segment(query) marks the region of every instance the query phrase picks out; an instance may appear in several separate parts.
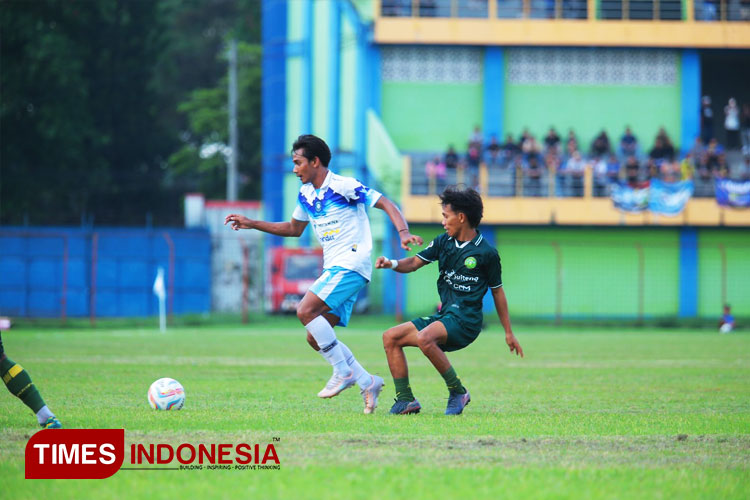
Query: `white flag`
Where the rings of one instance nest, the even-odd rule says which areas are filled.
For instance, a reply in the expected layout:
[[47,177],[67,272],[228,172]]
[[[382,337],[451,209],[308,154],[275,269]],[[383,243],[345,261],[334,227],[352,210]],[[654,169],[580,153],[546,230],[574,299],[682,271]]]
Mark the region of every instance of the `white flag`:
[[164,300],[166,293],[164,279],[164,269],[160,266],[157,271],[157,275],[154,282],[153,287],[153,292],[160,300]]

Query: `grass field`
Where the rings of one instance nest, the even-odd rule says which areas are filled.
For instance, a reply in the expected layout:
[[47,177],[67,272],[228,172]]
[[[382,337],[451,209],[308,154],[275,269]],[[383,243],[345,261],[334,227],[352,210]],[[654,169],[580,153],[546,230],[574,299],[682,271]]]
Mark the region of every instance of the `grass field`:
[[[291,318],[269,318],[247,326],[179,327],[163,335],[154,329],[101,328],[93,329],[18,328],[2,336],[8,355],[27,368],[51,409],[71,428],[125,428],[128,443],[267,443],[276,438],[281,471],[120,471],[108,480],[24,480],[23,447],[36,429],[35,416],[14,397],[0,395],[0,498],[155,498],[315,498],[338,499],[385,498],[748,498],[750,494],[750,334],[720,335],[712,331],[594,328],[515,327],[527,358],[511,357],[495,324],[470,347],[450,357],[473,399],[462,417],[443,416],[447,395],[442,380],[417,349],[407,350],[412,386],[424,409],[420,415],[398,417],[387,415],[394,392],[379,337],[390,319],[354,317],[352,327],[338,332],[366,368],[385,377],[387,384],[375,415],[363,416],[361,396],[355,388],[329,401],[316,398],[331,370],[306,344],[302,328]],[[178,412],[155,412],[147,405],[146,390],[153,380],[165,376],[178,379],[187,391],[186,407]]]

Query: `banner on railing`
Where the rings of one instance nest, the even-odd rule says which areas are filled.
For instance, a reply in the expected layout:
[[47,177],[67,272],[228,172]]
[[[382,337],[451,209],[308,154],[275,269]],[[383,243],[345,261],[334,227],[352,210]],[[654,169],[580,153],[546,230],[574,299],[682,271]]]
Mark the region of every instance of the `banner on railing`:
[[628,212],[641,212],[648,209],[648,201],[649,191],[648,187],[642,188],[633,188],[626,184],[621,184],[613,183],[611,186],[611,196],[616,208]]
[[636,213],[648,210],[654,213],[673,216],[681,213],[693,193],[694,189],[692,180],[670,183],[653,178],[649,183],[642,187],[634,188],[626,184],[612,184],[612,199],[616,208],[628,212]]
[[652,179],[650,184],[649,201],[649,210],[655,213],[673,216],[681,213],[694,191],[693,180],[688,180],[677,182],[664,182],[658,179]]
[[750,207],[750,181],[734,181],[727,179],[715,179],[715,191],[717,203],[722,206],[739,207]]

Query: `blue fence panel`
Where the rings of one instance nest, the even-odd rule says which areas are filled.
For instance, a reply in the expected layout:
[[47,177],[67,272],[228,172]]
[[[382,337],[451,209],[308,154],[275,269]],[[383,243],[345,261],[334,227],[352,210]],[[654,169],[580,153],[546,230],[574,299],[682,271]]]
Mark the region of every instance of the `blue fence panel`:
[[[126,229],[24,228],[0,227],[0,315],[31,317],[89,316],[93,302],[95,317],[144,316],[158,314],[158,302],[151,291],[158,267],[164,267],[167,292],[174,295],[171,299],[174,313],[198,313],[211,311],[211,247],[209,233],[204,230],[164,229]],[[170,255],[173,251],[174,260],[172,282],[170,282]],[[94,282],[92,289],[92,273],[96,273]]]

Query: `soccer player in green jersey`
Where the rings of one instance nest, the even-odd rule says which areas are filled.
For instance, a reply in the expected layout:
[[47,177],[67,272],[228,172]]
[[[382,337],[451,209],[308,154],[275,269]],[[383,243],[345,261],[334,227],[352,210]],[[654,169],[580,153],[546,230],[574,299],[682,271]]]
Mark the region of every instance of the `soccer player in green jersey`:
[[36,414],[40,426],[44,429],[53,429],[62,428],[61,423],[49,409],[44,402],[39,392],[24,368],[5,355],[1,335],[0,338],[0,374],[6,387],[13,395],[17,397]]
[[523,351],[511,328],[506,297],[502,287],[500,260],[496,249],[487,243],[477,228],[483,214],[483,202],[476,190],[447,187],[440,196],[445,233],[434,239],[426,248],[414,256],[399,260],[392,260],[382,256],[376,260],[375,268],[389,268],[402,273],[412,272],[434,261],[439,263],[438,291],[442,304],[440,312],[432,316],[420,318],[392,327],[383,334],[383,341],[389,366],[396,388],[396,399],[390,414],[404,414],[417,413],[422,409],[412,392],[409,384],[407,363],[403,350],[406,346],[419,347],[445,380],[450,394],[445,415],[459,415],[470,400],[470,395],[457,376],[445,353],[465,348],[476,339],[481,330],[483,317],[482,310],[483,298],[488,288],[491,290],[495,307],[505,332],[505,340],[511,351],[523,357]]

